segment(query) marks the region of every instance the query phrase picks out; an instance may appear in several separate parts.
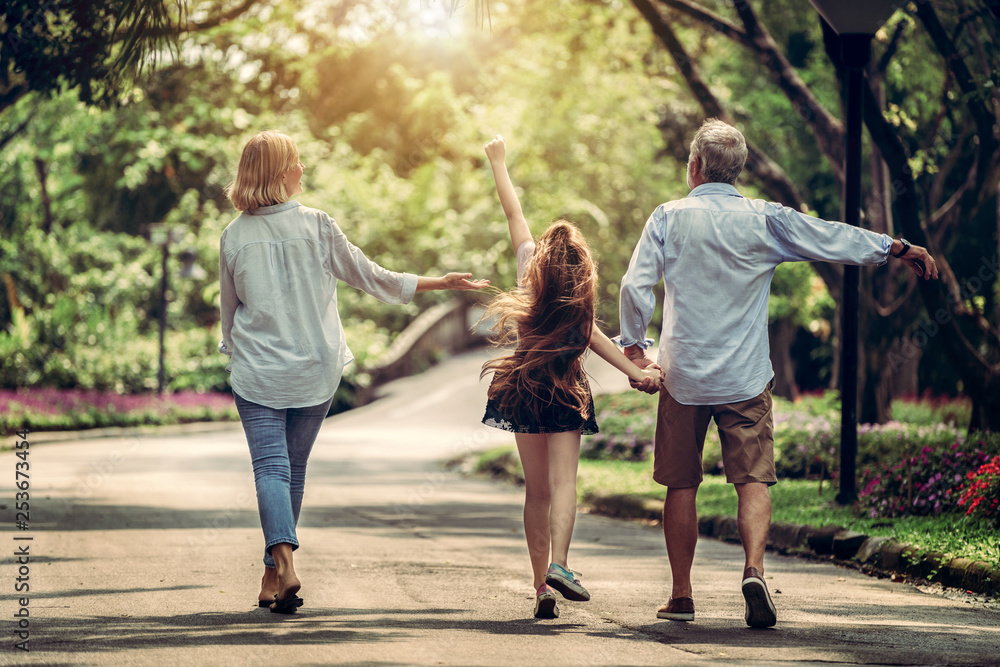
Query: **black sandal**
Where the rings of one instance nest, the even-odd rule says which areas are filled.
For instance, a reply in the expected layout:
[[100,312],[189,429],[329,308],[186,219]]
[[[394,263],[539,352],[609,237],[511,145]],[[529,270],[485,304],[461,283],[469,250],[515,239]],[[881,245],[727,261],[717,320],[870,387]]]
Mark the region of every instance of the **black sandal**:
[[269,603],[271,613],[291,614],[296,612],[297,608],[303,606],[304,600],[296,595],[293,595],[292,597],[281,600],[275,600],[272,607]]

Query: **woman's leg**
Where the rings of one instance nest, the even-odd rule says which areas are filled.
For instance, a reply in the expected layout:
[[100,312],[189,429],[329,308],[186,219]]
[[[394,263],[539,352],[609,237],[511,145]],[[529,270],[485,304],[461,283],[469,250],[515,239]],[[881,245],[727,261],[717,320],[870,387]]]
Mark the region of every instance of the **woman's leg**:
[[575,522],[577,506],[577,492],[576,488],[581,432],[576,431],[547,434],[548,468],[548,483],[550,491],[550,512],[549,519],[552,557],[551,561],[567,569],[568,552]]
[[258,509],[265,540],[264,564],[266,568],[259,597],[262,601],[271,598],[278,592],[279,583],[271,548],[277,544],[288,544],[291,548],[298,545],[295,535],[295,525],[290,492],[290,481],[291,477],[286,439],[286,411],[269,408],[253,403],[235,394],[236,403],[246,435],[254,472]]
[[544,583],[550,555],[550,491],[547,434],[527,434],[517,433],[515,437],[525,479],[524,527],[533,574],[533,587],[536,591]]
[[288,409],[286,421],[286,436],[290,466],[290,492],[293,516],[297,526],[303,497],[308,459],[317,436],[326,417],[333,399],[312,407]]

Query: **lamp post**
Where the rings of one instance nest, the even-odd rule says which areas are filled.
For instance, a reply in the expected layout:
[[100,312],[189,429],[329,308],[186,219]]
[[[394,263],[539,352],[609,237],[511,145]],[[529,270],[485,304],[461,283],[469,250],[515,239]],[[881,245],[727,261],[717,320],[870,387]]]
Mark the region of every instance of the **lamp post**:
[[183,237],[183,229],[172,227],[165,223],[152,223],[147,226],[147,234],[151,243],[160,246],[162,250],[161,261],[161,283],[159,301],[159,362],[157,380],[158,394],[163,395],[165,387],[165,352],[164,343],[166,326],[167,308],[168,274],[167,270],[169,254],[169,246],[180,241]]
[[[871,39],[899,4],[891,0],[809,0],[839,36],[842,59],[846,68],[846,149],[845,153],[844,222],[856,226],[860,223],[864,69],[871,60]],[[841,396],[841,422],[840,485],[837,502],[849,505],[856,497],[858,334],[859,272],[858,266],[845,266],[842,309]]]

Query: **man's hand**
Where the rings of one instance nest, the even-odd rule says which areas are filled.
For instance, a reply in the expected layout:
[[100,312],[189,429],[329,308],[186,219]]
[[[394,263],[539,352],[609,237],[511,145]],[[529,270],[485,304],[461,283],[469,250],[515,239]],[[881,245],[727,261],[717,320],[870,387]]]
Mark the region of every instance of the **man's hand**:
[[497,134],[494,139],[485,146],[484,149],[488,158],[491,163],[502,163],[505,158],[505,142],[501,134]]
[[916,275],[925,279],[938,278],[938,271],[935,260],[933,258],[924,247],[912,245],[906,255],[901,258],[901,261],[913,270]]
[[927,280],[932,278],[937,279],[939,276],[935,261],[924,247],[911,244],[902,257],[896,257],[901,252],[903,252],[904,244],[901,239],[894,239],[890,248],[890,254],[899,259],[913,271],[918,277],[922,277]]

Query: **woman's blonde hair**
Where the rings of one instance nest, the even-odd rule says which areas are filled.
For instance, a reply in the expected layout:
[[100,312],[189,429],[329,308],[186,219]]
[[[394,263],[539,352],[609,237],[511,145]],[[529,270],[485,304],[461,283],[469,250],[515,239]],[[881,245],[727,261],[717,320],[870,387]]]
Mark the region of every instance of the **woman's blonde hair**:
[[580,412],[584,419],[588,418],[589,396],[582,369],[582,354],[588,348],[592,331],[597,287],[597,270],[584,236],[572,223],[561,220],[552,225],[538,240],[535,252],[527,268],[522,287],[498,295],[490,304],[483,319],[496,316],[498,333],[494,341],[498,346],[518,342],[514,354],[489,361],[484,366],[481,376],[492,370],[496,373],[488,398],[498,400],[501,412],[512,416],[519,423],[544,421],[543,413],[559,404]]
[[238,211],[251,211],[258,208],[286,202],[290,199],[283,182],[284,174],[299,162],[299,155],[297,147],[293,139],[278,131],[268,130],[259,133],[247,141],[242,151],[234,180],[226,189],[226,194]]

